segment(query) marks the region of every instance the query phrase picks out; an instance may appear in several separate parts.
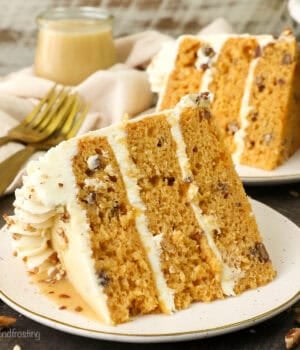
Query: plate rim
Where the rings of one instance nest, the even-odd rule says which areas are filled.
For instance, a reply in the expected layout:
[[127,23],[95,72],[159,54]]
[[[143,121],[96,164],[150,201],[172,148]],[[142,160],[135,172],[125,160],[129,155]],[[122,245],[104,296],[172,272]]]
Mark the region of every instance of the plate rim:
[[[237,322],[223,325],[216,327],[204,329],[169,333],[132,333],[108,331],[91,328],[85,328],[52,318],[35,311],[32,311],[16,301],[9,296],[0,288],[0,299],[16,311],[21,313],[34,321],[51,328],[64,332],[80,336],[102,340],[132,343],[145,343],[168,342],[183,341],[210,337],[232,332],[246,328],[264,321],[277,315],[285,310],[295,303],[300,300],[300,290],[296,292],[293,296],[289,296],[280,304],[271,309],[247,319],[243,319]],[[287,217],[271,207],[259,201],[249,197],[249,202],[258,206],[261,210],[266,209],[276,215],[282,220],[286,220],[297,229],[300,230],[299,226]],[[5,226],[0,229],[5,229]]]
[[300,172],[299,174],[287,175],[275,175],[270,177],[260,176],[252,176],[254,177],[248,176],[241,176],[238,174],[241,180],[244,184],[258,185],[261,184],[265,185],[269,184],[271,185],[275,183],[281,183],[279,184],[290,183],[294,183],[300,181]]
[[[28,308],[21,305],[9,297],[1,289],[0,294],[0,299],[15,310],[21,313],[34,321],[60,331],[85,337],[94,338],[101,340],[110,340],[122,342],[155,342],[183,341],[187,340],[198,339],[224,334],[228,330],[235,331],[240,330],[274,317],[288,308],[295,303],[300,300],[300,290],[288,300],[272,309],[248,319],[218,327],[191,331],[167,333],[153,333],[149,334],[145,333],[141,334],[129,333],[123,333],[104,331],[88,328],[81,327],[63,322],[30,310]],[[97,337],[97,335],[101,335],[102,337]],[[60,325],[64,328],[59,328]]]
[[[264,169],[252,167],[245,165],[241,164],[235,165],[235,169],[241,180],[245,184],[254,185],[258,185],[263,184],[265,185],[277,183],[277,184],[292,183],[300,181],[300,171],[298,167],[298,162],[300,162],[300,147],[293,155],[282,164],[278,167],[268,172],[270,175],[241,175],[238,167],[240,166],[244,167],[248,167],[252,169],[256,169],[259,171]],[[297,168],[293,171],[291,169],[289,174],[276,174],[277,169],[283,166],[292,166],[288,164],[292,157],[296,157],[297,163]],[[273,176],[272,172],[275,173]]]

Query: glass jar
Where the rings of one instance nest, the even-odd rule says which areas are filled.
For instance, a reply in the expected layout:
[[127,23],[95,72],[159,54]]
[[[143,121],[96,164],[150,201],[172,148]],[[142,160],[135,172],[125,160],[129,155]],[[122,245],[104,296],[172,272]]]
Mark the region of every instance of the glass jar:
[[112,32],[112,16],[105,11],[98,8],[88,7],[66,8],[61,7],[48,10],[37,17],[38,29],[39,29],[34,68],[36,75],[66,85],[77,85],[94,72],[100,69],[107,69],[115,63],[115,50]]

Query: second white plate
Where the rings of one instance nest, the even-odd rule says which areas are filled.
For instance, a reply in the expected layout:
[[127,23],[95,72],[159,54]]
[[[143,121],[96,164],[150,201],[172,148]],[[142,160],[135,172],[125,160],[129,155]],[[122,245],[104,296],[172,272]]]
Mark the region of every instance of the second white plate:
[[239,165],[236,166],[236,170],[241,179],[244,184],[258,185],[277,184],[290,183],[300,181],[300,150],[298,150],[289,160],[282,165],[275,169],[271,171],[267,171],[257,168]]
[[277,276],[274,281],[263,287],[246,292],[239,296],[217,301],[210,303],[196,303],[186,310],[178,312],[170,316],[164,315],[152,315],[139,317],[131,322],[112,327],[90,320],[79,314],[64,310],[59,310],[57,306],[45,296],[40,294],[35,286],[30,284],[23,262],[12,256],[10,236],[4,229],[0,235],[0,298],[17,311],[34,320],[50,327],[73,334],[100,339],[128,342],[159,342],[189,340],[222,334],[250,326],[269,318],[284,310],[298,300],[300,295],[300,276],[299,272],[300,260],[299,248],[300,244],[300,229],[285,217],[267,206],[252,200],[252,206],[263,238],[277,272]]

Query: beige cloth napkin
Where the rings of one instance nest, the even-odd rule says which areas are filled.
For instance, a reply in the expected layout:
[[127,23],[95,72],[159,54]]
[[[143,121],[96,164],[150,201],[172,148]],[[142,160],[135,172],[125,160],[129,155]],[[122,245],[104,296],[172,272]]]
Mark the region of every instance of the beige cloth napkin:
[[[153,103],[153,97],[146,72],[140,69],[145,68],[164,43],[174,41],[171,37],[155,31],[147,31],[122,38],[116,39],[115,43],[119,62],[110,69],[97,71],[79,85],[73,88],[90,106],[90,111],[78,134],[80,134],[103,127],[120,120],[126,112],[129,116],[134,116],[150,108]],[[4,135],[31,111],[35,103],[46,94],[53,85],[52,81],[34,76],[32,67],[28,67],[5,77],[0,80],[0,136]],[[202,30],[211,33],[222,32],[231,32],[231,27],[222,19],[218,19]],[[12,142],[6,145],[0,146],[0,162],[24,147],[18,143]],[[16,187],[20,186],[24,167],[6,191],[6,193],[12,192]],[[43,152],[38,152],[32,156],[31,160],[39,157]]]

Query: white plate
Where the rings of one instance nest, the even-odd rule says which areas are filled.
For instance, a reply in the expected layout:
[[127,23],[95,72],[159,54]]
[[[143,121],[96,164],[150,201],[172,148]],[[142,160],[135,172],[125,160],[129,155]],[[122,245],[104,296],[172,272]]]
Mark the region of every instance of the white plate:
[[236,170],[244,184],[261,185],[286,183],[290,183],[300,181],[300,150],[298,150],[290,159],[282,165],[275,169],[271,171],[267,171],[257,168],[239,165],[236,166]]
[[208,304],[202,303],[196,303],[186,310],[178,312],[170,316],[164,315],[152,315],[139,317],[131,322],[114,327],[109,327],[88,319],[79,314],[64,310],[58,310],[57,306],[46,297],[39,294],[35,286],[30,284],[23,264],[18,258],[12,257],[10,239],[5,231],[0,233],[0,293],[1,299],[17,311],[34,320],[48,326],[77,335],[108,340],[130,342],[156,342],[189,340],[222,334],[247,327],[267,319],[286,309],[300,298],[300,276],[299,272],[300,260],[299,248],[300,244],[300,229],[285,217],[268,207],[256,201],[252,201],[253,209],[266,245],[278,274],[274,281],[267,285],[256,290],[248,291],[239,296],[213,302]]

